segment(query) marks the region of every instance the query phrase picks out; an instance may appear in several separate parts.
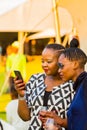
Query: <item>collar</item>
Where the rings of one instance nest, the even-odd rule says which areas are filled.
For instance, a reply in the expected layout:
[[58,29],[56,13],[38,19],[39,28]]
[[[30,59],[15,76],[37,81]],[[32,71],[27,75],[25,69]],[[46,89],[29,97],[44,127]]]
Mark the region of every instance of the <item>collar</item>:
[[76,89],[77,91],[77,89],[83,81],[87,75],[87,71],[86,73],[85,71],[81,73],[78,77],[74,83],[73,87],[75,91]]

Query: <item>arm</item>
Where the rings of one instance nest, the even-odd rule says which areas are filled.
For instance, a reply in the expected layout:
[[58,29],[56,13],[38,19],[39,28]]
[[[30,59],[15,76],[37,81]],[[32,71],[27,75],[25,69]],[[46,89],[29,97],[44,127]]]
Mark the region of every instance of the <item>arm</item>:
[[[30,119],[30,110],[27,105],[26,100],[24,98],[25,93],[24,95],[25,91],[25,84],[22,80],[18,80],[17,77],[14,79],[15,87],[16,91],[17,89],[18,94],[21,98],[19,98],[18,107],[18,113],[22,120],[27,121]],[[21,99],[22,97],[24,99]]]
[[67,128],[67,119],[66,118],[64,119],[58,116],[59,115],[54,115],[54,117],[53,117],[56,123],[62,127]]
[[10,107],[12,106],[9,106],[9,102],[6,107],[6,118],[9,123],[12,124],[12,115]]
[[19,115],[22,120],[26,121],[30,120],[30,109],[29,109],[25,100],[19,100],[18,105],[18,113]]

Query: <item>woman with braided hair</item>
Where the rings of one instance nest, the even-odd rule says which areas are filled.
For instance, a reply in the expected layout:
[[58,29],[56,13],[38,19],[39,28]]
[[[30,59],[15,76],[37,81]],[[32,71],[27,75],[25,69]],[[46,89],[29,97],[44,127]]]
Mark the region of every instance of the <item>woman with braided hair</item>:
[[85,70],[85,65],[87,62],[87,56],[81,49],[77,48],[68,48],[63,51],[62,52],[59,57],[58,61],[58,65],[59,69],[58,72],[63,81],[67,81],[71,79],[72,81],[73,79],[74,83],[73,87],[75,91],[75,95],[73,100],[68,110],[67,114],[67,118],[61,118],[54,113],[50,112],[46,112],[40,113],[46,117],[50,117],[54,118],[57,122],[57,123],[63,127],[67,128],[69,130],[87,130],[87,72]]

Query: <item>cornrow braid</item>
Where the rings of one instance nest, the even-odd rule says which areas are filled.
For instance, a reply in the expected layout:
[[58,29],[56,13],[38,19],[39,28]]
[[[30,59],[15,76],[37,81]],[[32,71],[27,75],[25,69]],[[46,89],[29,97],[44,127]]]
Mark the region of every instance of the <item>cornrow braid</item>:
[[48,44],[45,48],[50,49],[58,50],[62,50],[65,49],[64,46],[60,45],[62,44],[53,43],[52,44]]
[[76,61],[74,60],[79,61],[79,63],[80,67],[84,67],[84,65],[85,65],[87,61],[87,57],[85,53],[83,52],[84,51],[79,48],[66,48],[65,50],[60,53],[65,54],[63,55],[71,61]]
[[54,43],[50,43],[52,44],[48,44],[44,49],[51,49],[55,51],[57,55],[57,57],[59,57],[62,51],[65,49],[64,46],[63,46],[60,44]]

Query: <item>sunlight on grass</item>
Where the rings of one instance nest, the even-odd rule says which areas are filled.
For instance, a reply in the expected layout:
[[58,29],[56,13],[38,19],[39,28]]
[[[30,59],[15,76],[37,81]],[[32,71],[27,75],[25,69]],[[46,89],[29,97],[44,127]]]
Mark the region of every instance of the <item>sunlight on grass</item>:
[[11,99],[10,94],[2,94],[4,95],[0,96],[0,112],[4,112],[5,110],[5,108],[8,103]]
[[0,118],[4,120],[6,120],[6,114],[5,109],[10,100],[11,100],[10,95],[11,94],[2,94],[4,95],[0,96]]

